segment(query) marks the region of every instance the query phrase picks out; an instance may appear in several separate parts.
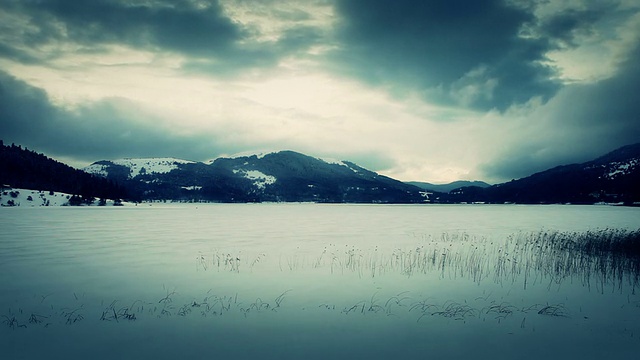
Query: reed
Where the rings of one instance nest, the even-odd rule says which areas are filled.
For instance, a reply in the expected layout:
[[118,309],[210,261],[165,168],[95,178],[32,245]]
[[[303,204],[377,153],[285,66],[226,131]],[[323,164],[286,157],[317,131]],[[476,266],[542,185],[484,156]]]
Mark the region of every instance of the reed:
[[[408,290],[385,298],[380,296],[379,292],[375,292],[365,300],[357,301],[343,307],[328,303],[309,307],[351,316],[395,316],[405,319],[415,318],[416,323],[422,322],[427,318],[435,317],[464,322],[471,319],[483,320],[487,317],[493,317],[499,324],[501,320],[518,315],[534,314],[550,318],[570,318],[570,312],[564,304],[535,304],[518,307],[506,301],[497,302],[491,298],[491,294],[476,298],[468,302],[451,299],[441,302],[436,301],[434,297],[414,298]],[[191,300],[182,302],[175,291],[170,291],[163,299],[172,299],[162,301],[167,307],[154,307],[145,312],[145,307],[154,303],[136,299],[130,306],[120,305],[119,301],[114,300],[99,311],[100,316],[88,318],[119,323],[129,323],[133,321],[144,321],[145,316],[162,318],[174,315],[185,319],[196,313],[203,317],[214,315],[218,316],[235,314],[245,318],[262,313],[271,313],[286,306],[284,301],[293,290],[289,289],[281,293],[271,301],[265,301],[260,296],[249,302],[240,301],[237,295],[214,295],[209,290],[201,302]],[[28,317],[22,319],[21,315],[29,312],[10,313],[2,316],[4,324],[13,330],[30,326],[44,326],[45,328],[54,323],[72,325],[86,319],[84,314],[94,312],[82,306],[78,308],[63,308],[50,314],[30,312]],[[526,317],[525,315],[519,325],[524,328]],[[640,305],[629,300],[629,304],[636,307]]]
[[4,321],[3,319],[3,324],[7,325],[10,328],[14,330],[18,328],[24,328],[28,327],[24,324],[20,323],[14,314],[9,314],[11,315],[3,315]]
[[104,321],[114,321],[118,322],[122,320],[132,321],[137,320],[137,316],[135,310],[139,312],[144,310],[144,305],[141,300],[137,300],[133,302],[131,306],[116,307],[117,302],[118,301],[114,300],[103,310],[99,320]]
[[[399,274],[407,278],[425,276],[434,281],[455,279],[466,280],[478,285],[488,282],[504,286],[528,288],[534,286],[550,289],[560,288],[567,280],[603,292],[629,291],[632,295],[640,282],[640,230],[601,229],[582,232],[543,231],[532,233],[517,233],[500,240],[473,237],[467,234],[445,234],[435,239],[428,238],[415,246],[384,251],[376,247],[367,250],[351,246],[328,246],[316,257],[288,256],[284,265],[280,263],[281,271],[303,271],[324,272],[330,276],[349,274],[373,278]],[[71,325],[87,319],[118,322],[138,321],[149,315],[160,318],[176,315],[186,318],[195,314],[204,317],[236,314],[240,318],[255,314],[278,311],[288,305],[291,288],[274,297],[253,297],[248,301],[239,299],[238,294],[214,294],[211,289],[201,297],[184,299],[173,289],[163,287],[164,292],[153,301],[135,300],[128,306],[116,301],[90,309],[79,303],[86,300],[83,295],[73,293],[72,304],[57,310],[51,304],[51,310],[46,309],[50,295],[36,297],[34,309],[1,315],[2,324],[12,329],[59,324]],[[568,318],[572,312],[562,303],[533,304],[516,306],[506,301],[491,299],[491,294],[469,299],[449,299],[443,303],[431,297],[415,298],[407,291],[382,295],[378,292],[342,303],[332,302],[309,306],[350,316],[355,314],[378,316],[407,316],[421,322],[433,317],[455,320],[476,318],[501,320],[521,315],[523,328],[527,317]],[[196,258],[198,269],[218,271],[224,274],[258,270],[267,265],[267,254],[252,255],[221,251],[207,255],[200,253]],[[636,309],[640,303],[629,298],[628,306]]]
[[560,317],[569,317],[569,314],[567,310],[563,304],[560,304],[556,305],[546,305],[536,312],[541,315]]
[[74,324],[83,320],[84,320],[84,315],[79,312],[83,309],[81,308],[77,308],[72,310],[68,308],[63,308],[61,311],[61,315],[65,320],[65,324],[69,325]]
[[436,275],[442,279],[468,279],[479,285],[487,280],[500,285],[519,284],[525,289],[533,285],[545,284],[549,290],[560,286],[566,281],[578,281],[589,288],[594,287],[602,293],[607,289],[622,291],[629,284],[633,293],[640,282],[640,230],[631,231],[627,230],[603,229],[583,232],[570,232],[548,231],[513,234],[499,241],[473,237],[467,234],[443,234],[439,240],[432,240],[409,249],[396,248],[387,254],[377,248],[365,250],[350,246],[342,248],[335,246],[326,247],[319,256],[310,262],[294,255],[286,257],[286,268],[280,262],[280,270],[294,272],[310,269],[317,271],[327,270],[331,274],[355,274],[359,277],[373,278],[390,274],[399,274],[410,277],[428,274]]

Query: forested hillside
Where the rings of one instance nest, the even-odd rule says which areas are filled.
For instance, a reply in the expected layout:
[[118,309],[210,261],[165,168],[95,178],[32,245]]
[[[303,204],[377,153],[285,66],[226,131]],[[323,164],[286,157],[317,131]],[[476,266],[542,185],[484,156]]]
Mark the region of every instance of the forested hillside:
[[0,185],[18,188],[52,191],[78,195],[83,202],[90,202],[97,198],[106,199],[123,199],[128,198],[127,190],[117,183],[111,180],[89,174],[35,152],[14,144],[6,145],[0,139]]

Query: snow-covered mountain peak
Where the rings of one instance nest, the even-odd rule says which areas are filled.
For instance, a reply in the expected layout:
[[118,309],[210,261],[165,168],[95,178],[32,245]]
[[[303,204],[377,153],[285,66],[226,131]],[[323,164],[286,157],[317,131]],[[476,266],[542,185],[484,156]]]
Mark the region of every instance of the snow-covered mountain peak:
[[108,174],[107,167],[114,165],[124,166],[130,169],[129,177],[134,178],[139,175],[150,174],[164,174],[178,168],[178,165],[185,164],[196,163],[192,161],[168,157],[161,158],[127,158],[108,161],[101,161],[90,165],[83,170],[87,172],[105,177]]

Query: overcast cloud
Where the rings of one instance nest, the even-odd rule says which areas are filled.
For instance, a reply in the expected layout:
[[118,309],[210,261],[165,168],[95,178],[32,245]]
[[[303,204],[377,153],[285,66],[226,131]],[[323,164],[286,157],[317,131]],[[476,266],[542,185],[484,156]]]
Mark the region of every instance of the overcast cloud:
[[571,0],[560,2],[505,0],[464,1],[460,0],[318,0],[314,1],[236,0],[207,1],[197,0],[0,0],[0,139],[22,145],[80,167],[105,158],[170,156],[201,161],[236,153],[291,149],[315,156],[351,160],[374,171],[403,180],[442,182],[472,178],[498,183],[558,165],[589,160],[615,148],[640,141],[640,103],[635,99],[640,90],[640,4],[632,0]]

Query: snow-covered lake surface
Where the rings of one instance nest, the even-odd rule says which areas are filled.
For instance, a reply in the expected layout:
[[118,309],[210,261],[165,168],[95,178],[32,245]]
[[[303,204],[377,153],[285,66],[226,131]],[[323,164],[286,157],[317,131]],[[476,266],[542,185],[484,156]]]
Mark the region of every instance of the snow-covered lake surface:
[[279,204],[147,204],[124,207],[89,207],[0,208],[0,359],[184,359],[215,358],[252,359],[398,359],[402,358],[549,359],[636,359],[640,348],[640,294],[625,273],[612,282],[596,274],[572,273],[559,278],[557,270],[532,270],[519,265],[536,256],[536,250],[526,252],[517,244],[541,233],[587,231],[607,228],[637,230],[640,226],[640,208],[604,206],[559,206],[469,205],[441,206]]

